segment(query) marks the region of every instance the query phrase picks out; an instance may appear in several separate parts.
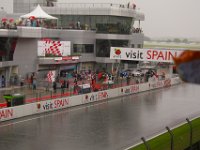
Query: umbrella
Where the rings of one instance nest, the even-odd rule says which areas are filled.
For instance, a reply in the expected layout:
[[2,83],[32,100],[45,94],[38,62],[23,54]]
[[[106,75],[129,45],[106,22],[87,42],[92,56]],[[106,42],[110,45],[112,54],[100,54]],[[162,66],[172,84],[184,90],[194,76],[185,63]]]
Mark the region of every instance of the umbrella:
[[29,18],[30,20],[34,20],[35,18],[35,16],[30,16]]
[[7,21],[7,18],[1,18],[3,19],[0,21],[5,22]]
[[12,18],[10,19],[9,20],[10,24],[11,23],[15,20]]

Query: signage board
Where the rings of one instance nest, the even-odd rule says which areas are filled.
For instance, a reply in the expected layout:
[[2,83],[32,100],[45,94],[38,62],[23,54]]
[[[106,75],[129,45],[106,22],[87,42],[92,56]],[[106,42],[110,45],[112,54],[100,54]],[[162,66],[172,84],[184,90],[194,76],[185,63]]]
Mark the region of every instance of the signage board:
[[179,50],[171,50],[163,49],[165,50],[159,49],[151,49],[129,48],[111,47],[110,54],[110,59],[128,60],[139,61],[146,61],[163,62],[173,62],[173,57],[176,57],[180,55],[183,51]]
[[69,41],[60,41],[46,40],[48,41],[40,40],[42,41],[38,41],[38,46],[37,53],[38,51],[38,56],[45,56],[43,57],[47,56],[51,57],[52,55],[52,57],[57,56],[66,56],[71,55],[71,42]]

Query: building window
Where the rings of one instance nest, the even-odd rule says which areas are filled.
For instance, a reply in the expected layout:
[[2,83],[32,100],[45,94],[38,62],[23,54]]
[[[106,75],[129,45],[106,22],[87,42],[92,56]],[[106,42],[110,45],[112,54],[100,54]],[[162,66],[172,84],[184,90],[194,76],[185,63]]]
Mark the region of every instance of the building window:
[[99,57],[110,57],[110,47],[128,47],[128,41],[126,40],[96,40],[96,56]]
[[[99,20],[96,20],[96,27],[97,33],[103,33],[120,34],[130,34],[131,27],[133,19],[128,17],[124,17],[110,16],[97,16],[98,19],[99,17]],[[100,19],[102,17],[103,18],[105,19]]]
[[[130,17],[109,16],[105,16],[85,15],[58,15],[55,17],[58,17],[58,27],[64,29],[72,29],[91,30],[96,30],[97,33],[102,33],[121,34],[130,34],[131,32],[131,28],[134,22],[134,19]],[[77,23],[81,24],[79,25],[80,27],[77,26]]]
[[17,38],[12,38],[0,37],[0,61],[12,61],[13,59],[14,52],[16,47],[17,42]]
[[143,48],[143,45],[142,44],[138,44],[138,48]]
[[94,45],[92,44],[74,44],[73,47],[73,52],[76,53],[94,53]]

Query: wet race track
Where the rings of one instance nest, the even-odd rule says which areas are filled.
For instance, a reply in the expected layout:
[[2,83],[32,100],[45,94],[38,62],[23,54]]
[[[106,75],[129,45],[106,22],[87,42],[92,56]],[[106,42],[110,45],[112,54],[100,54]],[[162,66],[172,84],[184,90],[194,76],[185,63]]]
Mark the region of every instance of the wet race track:
[[194,117],[200,114],[200,85],[184,84],[176,86],[132,95],[126,97],[122,97],[103,102],[85,106],[71,108],[51,113],[27,117],[11,121],[0,123],[0,150],[121,150],[126,148],[139,142],[141,137],[150,137],[163,131],[164,131],[166,126],[172,127],[180,123],[184,122],[186,117]]

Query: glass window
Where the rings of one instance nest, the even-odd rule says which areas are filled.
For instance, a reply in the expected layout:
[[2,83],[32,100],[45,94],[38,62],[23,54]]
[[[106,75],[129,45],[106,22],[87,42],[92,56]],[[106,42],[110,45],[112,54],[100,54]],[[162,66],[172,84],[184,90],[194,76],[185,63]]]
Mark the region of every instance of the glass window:
[[[55,16],[59,18],[59,27],[63,28],[64,29],[73,29],[92,30],[96,30],[98,34],[99,33],[103,33],[122,34],[130,34],[131,27],[133,26],[133,22],[134,22],[133,18],[129,17],[108,16],[103,16],[81,15],[63,15],[59,16]],[[78,26],[78,21],[80,24],[80,29]]]
[[10,38],[0,37],[0,61],[12,61],[13,59],[13,55],[16,47],[17,39],[15,38]]
[[74,44],[73,47],[73,52],[76,53],[94,53],[94,45],[92,44]]
[[96,40],[96,56],[99,57],[110,57],[110,47],[128,47],[128,41],[126,40]]
[[144,46],[142,44],[138,44],[138,48],[142,48]]
[[[132,25],[132,18],[128,17],[123,17],[111,16],[107,16],[107,18],[104,16],[97,16],[97,18],[104,17],[102,18],[106,18],[105,19],[101,21],[103,22],[98,22],[97,20],[96,24],[97,32],[100,33],[104,33],[121,34],[130,34],[130,30]],[[105,21],[106,20],[106,23]]]

